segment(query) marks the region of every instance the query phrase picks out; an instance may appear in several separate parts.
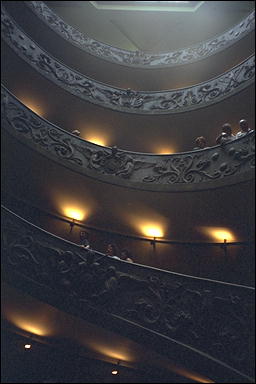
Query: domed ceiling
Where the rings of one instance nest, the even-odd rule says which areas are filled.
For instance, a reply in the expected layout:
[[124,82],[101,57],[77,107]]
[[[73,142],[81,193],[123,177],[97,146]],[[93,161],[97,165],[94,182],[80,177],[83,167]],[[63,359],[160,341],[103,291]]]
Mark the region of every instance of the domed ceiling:
[[[46,4],[50,7],[68,23],[90,37],[101,42],[127,50],[138,50],[152,52],[172,51],[177,49],[184,48],[199,42],[204,41],[227,30],[248,15],[254,8],[254,1],[238,1],[234,2],[224,1],[220,1],[186,2],[186,8],[192,3],[191,8],[195,6],[194,12],[184,11],[182,7],[182,2],[168,2],[175,3],[175,12],[169,3],[170,12],[166,11],[168,4],[164,7],[165,11],[155,11],[162,8],[158,4],[164,2],[133,2],[132,11],[128,5],[126,10],[122,9],[107,9],[106,5],[111,2],[76,1],[72,2],[64,1],[46,1]],[[135,10],[140,7],[141,3],[146,3],[148,10]],[[101,10],[100,3],[104,3],[105,7]],[[124,4],[132,2],[121,2]]]

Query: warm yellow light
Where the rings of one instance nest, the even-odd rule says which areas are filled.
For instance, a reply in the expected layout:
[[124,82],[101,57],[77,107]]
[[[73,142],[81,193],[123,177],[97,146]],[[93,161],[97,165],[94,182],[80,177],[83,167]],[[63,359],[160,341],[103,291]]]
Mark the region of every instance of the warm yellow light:
[[25,344],[24,347],[26,349],[31,349],[31,344]]
[[90,142],[98,145],[105,146],[107,145],[106,141],[107,140],[100,136],[86,136],[85,139],[86,140]]
[[154,237],[158,238],[159,237],[163,237],[163,230],[159,226],[149,225],[143,225],[141,228],[143,234],[149,237]]
[[14,315],[12,316],[8,316],[9,321],[11,321],[16,327],[20,328],[25,331],[39,336],[49,336],[51,332],[51,331],[44,326],[39,325],[35,324],[31,321],[27,320],[26,318],[22,318],[18,316]]
[[118,371],[116,370],[112,370],[112,375],[117,375],[118,373]]
[[43,116],[43,110],[41,106],[34,101],[31,100],[26,98],[21,97],[20,99],[23,104],[28,108],[38,115],[41,116]]
[[202,230],[209,236],[216,241],[220,242],[224,242],[224,240],[231,242],[235,241],[236,240],[235,236],[230,230],[226,228],[212,227],[203,227]]
[[161,148],[158,148],[158,149],[153,152],[155,153],[165,155],[166,155],[174,153],[173,149],[165,147]]
[[64,215],[68,217],[79,221],[83,220],[85,216],[85,212],[84,212],[81,210],[75,208],[69,207],[65,208],[64,209]]

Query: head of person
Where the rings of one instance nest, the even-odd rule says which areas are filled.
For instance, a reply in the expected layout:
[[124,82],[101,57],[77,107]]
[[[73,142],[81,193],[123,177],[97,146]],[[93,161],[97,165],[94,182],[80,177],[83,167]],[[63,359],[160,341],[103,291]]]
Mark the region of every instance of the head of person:
[[80,131],[78,130],[73,130],[71,133],[77,136],[80,136]]
[[242,132],[247,132],[249,128],[249,126],[247,120],[243,119],[242,118],[239,122],[239,126]]
[[122,249],[121,252],[121,258],[124,260],[128,258],[131,258],[131,253],[126,249]]
[[85,231],[81,231],[80,234],[80,240],[81,244],[87,248],[89,248],[90,245],[88,239],[88,235]]
[[232,132],[232,128],[230,124],[229,123],[225,123],[224,125],[223,123],[222,129],[222,133],[224,133],[228,136],[231,136]]
[[117,255],[118,251],[117,246],[115,244],[111,243],[110,242],[107,246],[107,250],[106,253],[110,256],[119,256]]
[[197,147],[202,148],[202,149],[205,148],[206,144],[206,140],[205,137],[201,136],[199,137],[197,137],[195,141]]

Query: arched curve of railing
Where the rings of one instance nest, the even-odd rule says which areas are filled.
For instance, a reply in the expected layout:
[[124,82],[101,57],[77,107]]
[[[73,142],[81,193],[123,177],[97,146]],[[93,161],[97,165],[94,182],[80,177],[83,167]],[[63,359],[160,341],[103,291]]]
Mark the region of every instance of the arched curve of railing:
[[66,66],[37,45],[34,41],[23,32],[7,12],[5,8],[1,5],[2,31],[2,36],[5,42],[24,60],[35,69],[38,73],[59,86],[68,92],[86,101],[117,111],[139,114],[149,114],[153,115],[179,113],[206,107],[229,97],[243,90],[254,82],[255,68],[255,55],[251,56],[241,63],[230,70],[214,78],[202,83],[185,88],[163,91],[136,91],[129,89],[125,89],[115,88],[92,79]]
[[234,184],[254,178],[255,162],[255,133],[251,132],[245,136],[231,142],[201,150],[165,155],[148,154],[121,150],[115,147],[102,147],[84,140],[50,123],[27,108],[2,85],[1,91],[2,97],[2,127],[18,139],[35,150],[64,166],[98,180],[109,183],[137,189],[174,192],[181,191],[201,190],[220,187],[226,185]]
[[86,36],[67,23],[42,1],[25,1],[25,3],[32,11],[52,29],[63,38],[72,44],[84,51],[105,60],[121,65],[140,68],[157,68],[178,66],[198,61],[204,59],[221,51],[229,47],[234,44],[249,33],[255,28],[255,11],[250,14],[233,27],[221,34],[189,47],[170,52],[148,53],[141,51],[134,52],[118,48],[98,41]]
[[[172,354],[176,349],[179,356],[186,357],[207,366],[216,380],[223,382],[254,382],[252,377],[253,373],[254,317],[255,289],[250,287],[183,275],[114,259],[95,251],[85,249],[51,234],[33,225],[2,206],[2,250],[1,257],[2,269],[7,280],[15,285],[22,281],[23,289],[31,291],[34,287],[41,298],[57,297],[58,305],[68,304],[68,308],[76,308],[76,315],[83,317],[89,308],[95,308],[101,316],[107,316],[120,322],[125,327],[126,325],[153,334],[156,340],[167,343]],[[223,377],[218,376],[221,370]]]

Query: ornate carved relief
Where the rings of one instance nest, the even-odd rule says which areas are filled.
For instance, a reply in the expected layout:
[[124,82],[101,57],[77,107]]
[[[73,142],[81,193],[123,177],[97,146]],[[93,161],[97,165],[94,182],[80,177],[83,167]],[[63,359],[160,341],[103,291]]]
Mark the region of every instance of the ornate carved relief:
[[240,174],[252,179],[255,166],[255,136],[254,131],[241,138],[228,143],[203,150],[166,155],[155,155],[124,151],[117,148],[100,147],[75,136],[42,119],[22,104],[2,86],[2,126],[9,132],[35,149],[64,165],[70,167],[76,171],[107,182],[140,189],[163,190],[186,190],[186,187],[200,189],[215,188],[217,180],[222,180],[224,185],[228,183],[236,183]]
[[221,75],[208,81],[188,88],[184,88],[176,90],[150,92],[119,89],[108,86],[91,79],[65,66],[40,48],[27,36],[23,33],[2,6],[2,35],[7,44],[21,57],[42,75],[72,94],[80,98],[101,106],[119,111],[142,114],[155,114],[178,113],[204,107],[217,102],[228,97],[250,85],[254,80],[255,64],[255,56],[250,57],[242,63]]
[[252,352],[249,347],[253,342],[253,319],[254,289],[246,287],[190,277],[136,265],[114,260],[97,252],[86,250],[49,234],[23,220],[9,211],[4,209],[2,215],[3,219],[2,244],[2,262],[4,267],[38,284],[42,287],[46,286],[52,289],[55,294],[70,299],[79,306],[82,314],[88,304],[109,314],[118,316],[166,336],[188,347],[192,347],[196,353],[206,353],[211,357],[218,359],[220,364],[224,363],[247,375],[251,368],[249,363]]
[[42,1],[27,1],[25,2],[35,14],[39,17],[51,28],[57,33],[72,44],[91,54],[112,62],[126,66],[148,68],[171,67],[190,63],[201,60],[220,51],[225,49],[236,42],[240,39],[245,36],[255,28],[255,12],[253,12],[232,28],[220,35],[192,46],[171,52],[152,53],[148,53],[141,51],[134,52],[125,50],[102,43],[84,35],[80,32],[68,24],[55,13]]

